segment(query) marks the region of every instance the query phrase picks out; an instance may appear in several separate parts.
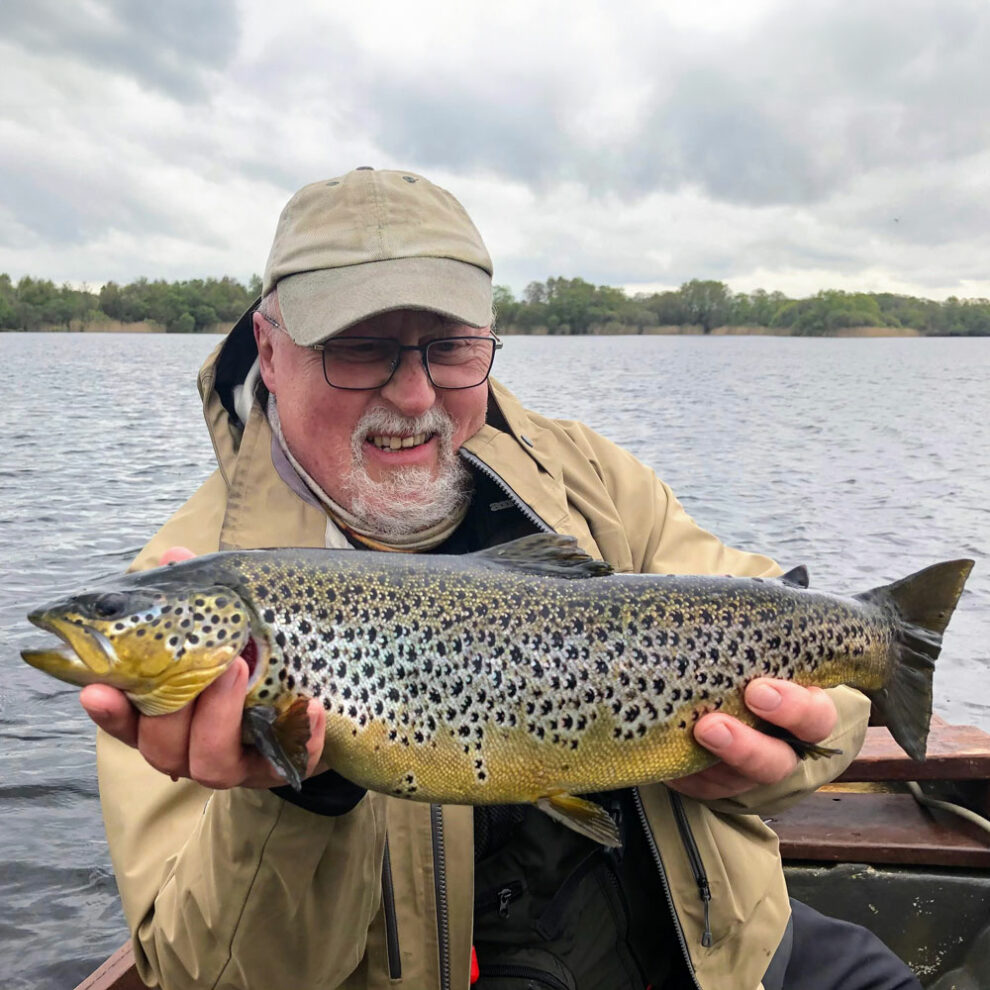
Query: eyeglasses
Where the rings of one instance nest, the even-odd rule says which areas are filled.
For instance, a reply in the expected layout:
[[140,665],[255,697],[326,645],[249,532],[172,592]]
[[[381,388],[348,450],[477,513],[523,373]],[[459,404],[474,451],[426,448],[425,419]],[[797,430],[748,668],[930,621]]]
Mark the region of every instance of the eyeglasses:
[[[503,344],[495,334],[487,336],[455,336],[438,338],[421,345],[402,345],[396,339],[359,336],[336,338],[309,347],[322,353],[324,378],[331,387],[348,390],[370,390],[384,387],[392,378],[405,351],[419,351],[428,380],[436,388],[451,390],[470,388],[481,384],[488,378],[496,352]],[[286,329],[276,321],[261,312],[264,319],[278,329]]]

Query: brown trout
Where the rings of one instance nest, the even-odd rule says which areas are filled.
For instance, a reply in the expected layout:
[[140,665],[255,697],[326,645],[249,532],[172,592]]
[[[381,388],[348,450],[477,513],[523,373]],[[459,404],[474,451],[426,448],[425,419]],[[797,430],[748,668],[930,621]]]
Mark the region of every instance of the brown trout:
[[[104,683],[120,688],[143,714],[171,713],[189,702],[242,654],[252,671],[245,711],[245,739],[254,743],[296,788],[305,759],[306,700],[320,698],[327,715],[324,760],[343,775],[366,788],[417,801],[469,804],[534,803],[552,816],[608,845],[617,842],[611,818],[595,804],[575,795],[681,777],[717,761],[693,739],[693,725],[704,712],[721,711],[756,725],[743,700],[743,687],[756,676],[770,676],[823,687],[847,683],[869,694],[901,746],[915,759],[924,759],[932,701],[932,673],[944,631],[973,563],[967,559],[937,564],[900,581],[848,598],[809,590],[803,567],[779,579],[617,574],[579,549],[573,539],[548,533],[464,556],[291,549],[223,552],[121,577],[33,612],[30,621],[60,637],[64,645],[22,652],[25,661],[72,684]],[[805,744],[806,756],[834,752]]]

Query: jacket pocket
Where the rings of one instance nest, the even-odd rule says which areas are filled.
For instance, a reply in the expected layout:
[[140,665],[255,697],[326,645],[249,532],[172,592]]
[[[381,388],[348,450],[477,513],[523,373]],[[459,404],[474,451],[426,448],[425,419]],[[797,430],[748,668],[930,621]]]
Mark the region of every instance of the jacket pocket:
[[[695,808],[691,820],[694,835],[702,850],[710,886],[711,906],[711,927],[717,944],[749,923],[767,899],[776,896],[785,896],[776,838],[756,816],[735,815],[725,816]],[[692,898],[684,907],[689,914],[697,913],[696,923],[704,924],[699,902]]]
[[548,972],[532,967],[517,965],[499,964],[481,970],[479,981],[474,986],[480,990],[575,990],[576,985],[572,979],[564,980]]
[[492,962],[486,962],[487,947],[478,945],[479,979],[473,986],[471,990],[577,990],[577,980],[567,965],[555,953],[533,946],[499,947]]

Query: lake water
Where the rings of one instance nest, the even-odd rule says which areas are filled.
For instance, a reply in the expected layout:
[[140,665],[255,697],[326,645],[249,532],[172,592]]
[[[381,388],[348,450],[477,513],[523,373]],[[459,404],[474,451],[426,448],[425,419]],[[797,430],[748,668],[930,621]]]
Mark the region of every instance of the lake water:
[[[497,359],[496,374],[533,408],[551,415],[581,419],[649,463],[674,488],[697,520],[730,543],[770,553],[784,565],[808,564],[813,586],[836,591],[863,591],[941,559],[968,555],[979,562],[948,633],[936,680],[936,711],[948,720],[990,727],[986,670],[990,587],[990,338],[849,340],[755,337],[509,338]],[[18,650],[41,636],[23,620],[27,610],[94,577],[122,570],[144,541],[212,469],[213,456],[195,387],[195,371],[218,338],[177,336],[0,334],[0,445],[0,940],[0,985],[9,990],[64,990],[75,985],[126,938],[103,835],[94,768],[93,727],[78,706],[76,692],[23,665]]]

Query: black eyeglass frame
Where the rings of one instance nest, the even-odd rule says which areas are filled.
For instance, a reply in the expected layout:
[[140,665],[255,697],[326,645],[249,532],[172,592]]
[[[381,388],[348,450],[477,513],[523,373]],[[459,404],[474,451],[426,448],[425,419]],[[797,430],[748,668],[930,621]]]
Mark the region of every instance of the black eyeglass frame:
[[[379,341],[388,340],[396,345],[395,355],[388,375],[382,383],[372,386],[345,386],[336,384],[330,380],[326,365],[326,347],[331,341],[310,345],[303,345],[308,349],[320,352],[324,378],[329,386],[336,389],[352,391],[370,391],[385,387],[392,379],[401,362],[403,351],[415,351],[419,352],[425,373],[432,387],[449,391],[478,387],[488,379],[494,362],[495,353],[504,345],[495,332],[490,330],[488,336],[480,337],[468,335],[436,338],[423,344],[413,345],[401,345],[393,338],[354,336],[340,339],[354,340]],[[435,382],[431,372],[428,356],[428,349],[433,345],[457,340],[486,341],[492,344],[491,356],[484,376],[474,384],[459,386],[444,386]],[[275,320],[259,310],[259,315],[276,328],[288,333],[285,327]]]

